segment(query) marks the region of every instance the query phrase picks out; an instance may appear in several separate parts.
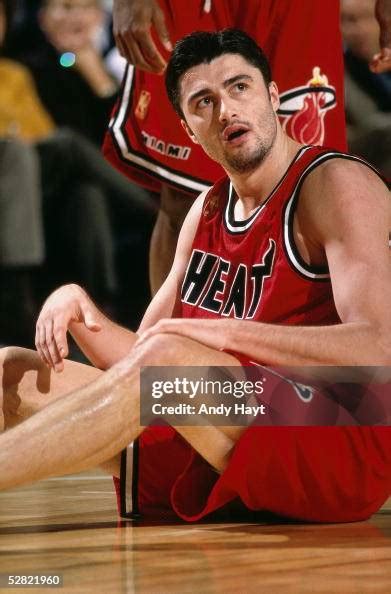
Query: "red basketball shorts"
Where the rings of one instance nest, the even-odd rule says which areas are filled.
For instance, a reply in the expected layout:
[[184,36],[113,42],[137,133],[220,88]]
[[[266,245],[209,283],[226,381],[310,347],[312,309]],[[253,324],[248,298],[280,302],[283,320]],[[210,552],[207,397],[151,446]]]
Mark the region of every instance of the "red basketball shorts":
[[[387,426],[359,426],[353,416],[347,416],[346,426],[333,426],[336,414],[341,414],[337,404],[321,393],[316,394],[319,403],[316,408],[307,406],[311,395],[300,384],[298,392],[292,383],[266,370],[266,379],[273,384],[269,404],[273,408],[274,426],[253,425],[247,428],[236,444],[226,470],[219,476],[173,428],[166,426],[148,426],[136,442],[122,454],[121,479],[116,481],[121,516],[140,515],[144,516],[179,517],[187,521],[196,521],[209,514],[264,511],[299,520],[315,522],[347,522],[368,519],[385,501],[391,493],[391,428]],[[360,386],[342,387],[352,409],[359,410],[355,395]],[[302,426],[310,410],[315,410],[314,424],[320,411],[319,426]],[[241,363],[251,364],[239,357]],[[370,394],[368,401],[371,407],[372,398]]]

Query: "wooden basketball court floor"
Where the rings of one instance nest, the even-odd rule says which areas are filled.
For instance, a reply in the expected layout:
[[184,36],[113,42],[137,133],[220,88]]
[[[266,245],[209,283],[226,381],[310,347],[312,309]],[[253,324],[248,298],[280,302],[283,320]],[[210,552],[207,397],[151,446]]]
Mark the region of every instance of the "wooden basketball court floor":
[[0,494],[0,572],[4,585],[4,575],[63,574],[62,588],[36,587],[10,589],[2,586],[0,592],[57,592],[149,594],[226,594],[279,593],[290,594],[313,593],[338,594],[391,593],[391,500],[368,522],[340,525],[308,525],[265,521],[250,523],[157,524],[142,522],[118,522],[111,479],[95,471],[74,476],[46,480],[40,483]]

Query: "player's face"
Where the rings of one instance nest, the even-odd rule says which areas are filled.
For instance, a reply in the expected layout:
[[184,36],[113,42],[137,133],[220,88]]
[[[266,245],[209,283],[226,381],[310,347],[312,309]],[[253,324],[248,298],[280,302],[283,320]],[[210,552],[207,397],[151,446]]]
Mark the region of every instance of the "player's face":
[[278,90],[273,82],[267,89],[261,72],[238,54],[225,54],[215,59],[209,64],[204,63],[190,69],[183,75],[181,82],[181,105],[185,118],[182,124],[194,142],[201,144],[207,154],[222,165],[227,171],[234,173],[242,173],[251,171],[257,167],[269,152],[276,136],[277,126]]
[[49,0],[40,13],[40,22],[43,29],[55,47],[60,48],[64,47],[72,51],[83,45],[88,41],[93,40],[98,28],[103,22],[104,14],[103,10],[98,0]]

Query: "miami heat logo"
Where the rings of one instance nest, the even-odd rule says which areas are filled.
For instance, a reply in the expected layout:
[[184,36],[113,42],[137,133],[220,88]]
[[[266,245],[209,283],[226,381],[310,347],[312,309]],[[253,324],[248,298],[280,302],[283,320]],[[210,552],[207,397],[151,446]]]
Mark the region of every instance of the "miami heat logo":
[[336,93],[335,88],[329,85],[327,76],[321,73],[319,66],[313,69],[313,75],[306,85],[292,89],[281,94],[280,99],[281,104],[278,113],[283,121],[283,128],[287,134],[302,144],[323,144],[325,131],[324,126],[324,119],[327,111],[334,108],[336,104]]
[[212,196],[209,196],[207,201],[204,206],[203,212],[204,216],[208,219],[213,217],[217,210],[219,205],[219,197],[215,195],[210,195]]

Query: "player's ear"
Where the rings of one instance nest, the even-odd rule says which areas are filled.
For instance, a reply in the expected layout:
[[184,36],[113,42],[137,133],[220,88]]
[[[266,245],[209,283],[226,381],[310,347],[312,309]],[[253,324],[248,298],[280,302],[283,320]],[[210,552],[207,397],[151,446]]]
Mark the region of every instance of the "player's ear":
[[275,82],[273,81],[269,83],[269,91],[270,99],[274,110],[276,113],[280,105],[279,93],[278,88]]
[[184,129],[188,135],[195,144],[199,144],[199,143],[195,135],[185,120],[181,119],[181,124]]

